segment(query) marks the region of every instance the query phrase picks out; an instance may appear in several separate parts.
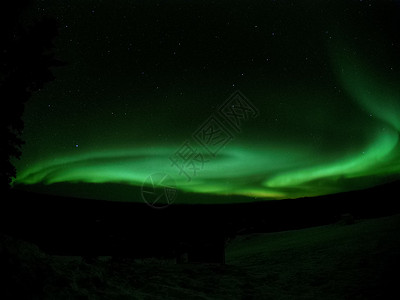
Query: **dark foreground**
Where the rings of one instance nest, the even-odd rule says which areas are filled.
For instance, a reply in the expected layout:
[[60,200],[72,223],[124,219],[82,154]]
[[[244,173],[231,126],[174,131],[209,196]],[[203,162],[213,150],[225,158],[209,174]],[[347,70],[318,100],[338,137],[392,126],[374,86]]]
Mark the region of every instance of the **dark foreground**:
[[99,257],[91,263],[86,262],[79,256],[60,256],[46,254],[33,244],[4,235],[0,236],[1,269],[1,284],[0,298],[5,299],[182,299],[400,299],[398,287],[400,266],[400,214],[376,219],[356,220],[355,224],[347,225],[342,222],[334,224],[274,233],[258,233],[239,235],[228,243],[226,250],[226,265],[216,264],[176,264],[174,260],[163,258],[148,258],[144,259]]
[[6,195],[0,203],[0,299],[387,299],[397,299],[400,267],[400,212],[398,202],[399,180],[391,183],[364,190],[320,197],[242,204],[216,205],[173,205],[161,210],[154,209],[142,203],[123,203],[55,196],[16,191]]

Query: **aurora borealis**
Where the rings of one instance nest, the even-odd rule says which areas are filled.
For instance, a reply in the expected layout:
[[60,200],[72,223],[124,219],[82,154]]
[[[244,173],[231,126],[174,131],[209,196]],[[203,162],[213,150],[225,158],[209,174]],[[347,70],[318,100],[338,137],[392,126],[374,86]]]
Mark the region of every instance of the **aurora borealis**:
[[[56,42],[56,55],[68,65],[54,70],[56,80],[37,93],[27,104],[24,115],[25,127],[23,138],[26,142],[21,160],[15,162],[18,173],[14,185],[23,188],[38,186],[42,192],[54,184],[114,184],[132,187],[131,201],[143,201],[137,191],[149,175],[160,172],[173,176],[178,191],[206,195],[210,204],[215,195],[233,195],[248,196],[249,201],[291,198],[329,194],[368,187],[400,178],[400,68],[399,3],[394,1],[303,1],[296,3],[289,1],[221,1],[217,3],[176,1],[103,1],[44,1],[35,1],[25,15],[26,19],[43,15],[55,16],[60,24],[60,34]],[[191,139],[196,151],[207,158],[202,167],[189,180],[171,165],[170,157],[237,90],[243,93],[258,110],[258,116],[242,122],[240,131],[231,130],[232,138],[214,157]],[[110,200],[118,200],[115,190],[111,189],[101,197]],[[190,203],[190,197],[186,196],[177,201]],[[63,195],[64,189],[51,190]]]

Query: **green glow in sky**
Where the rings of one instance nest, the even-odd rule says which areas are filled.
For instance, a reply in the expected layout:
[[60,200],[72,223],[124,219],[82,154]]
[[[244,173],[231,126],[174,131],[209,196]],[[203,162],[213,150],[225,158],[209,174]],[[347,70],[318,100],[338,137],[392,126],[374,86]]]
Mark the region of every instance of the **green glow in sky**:
[[336,183],[340,180],[357,180],[370,176],[385,178],[398,174],[400,170],[399,137],[400,111],[395,90],[391,92],[374,81],[372,76],[364,73],[353,64],[341,65],[339,75],[344,88],[351,98],[362,108],[362,112],[368,117],[374,115],[376,126],[368,134],[368,142],[362,147],[357,147],[350,153],[344,151],[332,157],[323,153],[317,153],[308,145],[279,142],[275,143],[268,142],[260,146],[256,144],[227,145],[215,158],[211,158],[200,172],[189,181],[172,166],[169,158],[177,149],[179,145],[154,145],[150,147],[137,147],[81,152],[39,161],[19,173],[17,181],[23,184],[73,182],[100,183],[120,183],[137,186],[141,186],[147,177],[153,173],[162,172],[172,175],[179,190],[188,192],[229,195],[241,195],[271,199],[318,195],[342,190]]
[[[47,4],[46,11],[63,16],[57,54],[71,65],[55,71],[56,79],[26,105],[23,158],[16,162],[18,173],[14,185],[38,185],[43,191],[55,184],[69,183],[79,185],[113,183],[131,187],[141,187],[149,175],[159,172],[169,174],[174,180],[179,191],[204,195],[248,195],[248,201],[292,198],[321,195],[363,188],[400,178],[400,92],[398,52],[399,46],[398,33],[394,27],[398,7],[390,1],[368,3],[352,1],[299,4],[294,8],[265,1],[265,8],[248,6],[244,3],[230,8],[232,20],[217,12],[227,8],[218,6],[211,10],[193,9],[187,5],[185,14],[176,6],[169,6],[157,15],[149,12],[159,9],[124,4],[109,15],[110,7],[103,3],[93,8],[87,3],[84,9]],[[243,121],[240,132],[233,132],[233,138],[212,158],[205,149],[194,142],[197,152],[207,157],[207,161],[189,180],[174,167],[169,159],[179,148],[222,103],[234,90],[239,90],[258,108],[259,116]],[[104,199],[118,200],[111,189]],[[141,201],[140,195],[132,195],[132,201]],[[380,15],[379,4],[383,11],[394,15]],[[181,201],[191,203],[189,196]],[[106,15],[108,24],[102,24]]]

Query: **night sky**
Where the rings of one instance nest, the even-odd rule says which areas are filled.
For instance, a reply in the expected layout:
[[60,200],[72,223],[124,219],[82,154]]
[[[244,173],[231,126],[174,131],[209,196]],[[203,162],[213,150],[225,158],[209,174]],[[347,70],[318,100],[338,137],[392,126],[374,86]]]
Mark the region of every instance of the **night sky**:
[[18,173],[14,184],[22,188],[58,194],[116,200],[142,201],[143,191],[151,187],[152,174],[164,174],[172,188],[178,189],[177,203],[192,203],[191,198],[208,203],[229,203],[235,195],[244,201],[267,200],[322,195],[363,188],[399,179],[400,163],[400,3],[395,1],[117,1],[43,0],[34,2],[22,16],[25,22],[45,15],[55,17],[59,23],[59,35],[55,41],[56,57],[68,64],[53,70],[56,79],[34,95],[27,103],[23,118],[25,122],[23,156],[16,163]]

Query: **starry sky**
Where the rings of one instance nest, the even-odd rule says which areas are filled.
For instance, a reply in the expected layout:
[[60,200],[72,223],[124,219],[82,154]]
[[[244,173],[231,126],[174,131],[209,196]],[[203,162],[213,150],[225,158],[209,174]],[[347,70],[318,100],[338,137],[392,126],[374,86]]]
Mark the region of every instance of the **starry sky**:
[[157,178],[168,178],[167,186],[177,191],[176,203],[228,203],[234,201],[258,201],[322,195],[364,188],[399,179],[400,163],[400,34],[400,3],[396,1],[148,1],[35,0],[23,14],[22,19],[25,23],[42,16],[52,16],[59,21],[59,35],[54,42],[56,57],[68,64],[53,70],[56,79],[34,95],[26,105],[23,156],[16,164],[18,174],[13,186],[47,193],[112,200],[143,201],[143,190],[151,189]]

